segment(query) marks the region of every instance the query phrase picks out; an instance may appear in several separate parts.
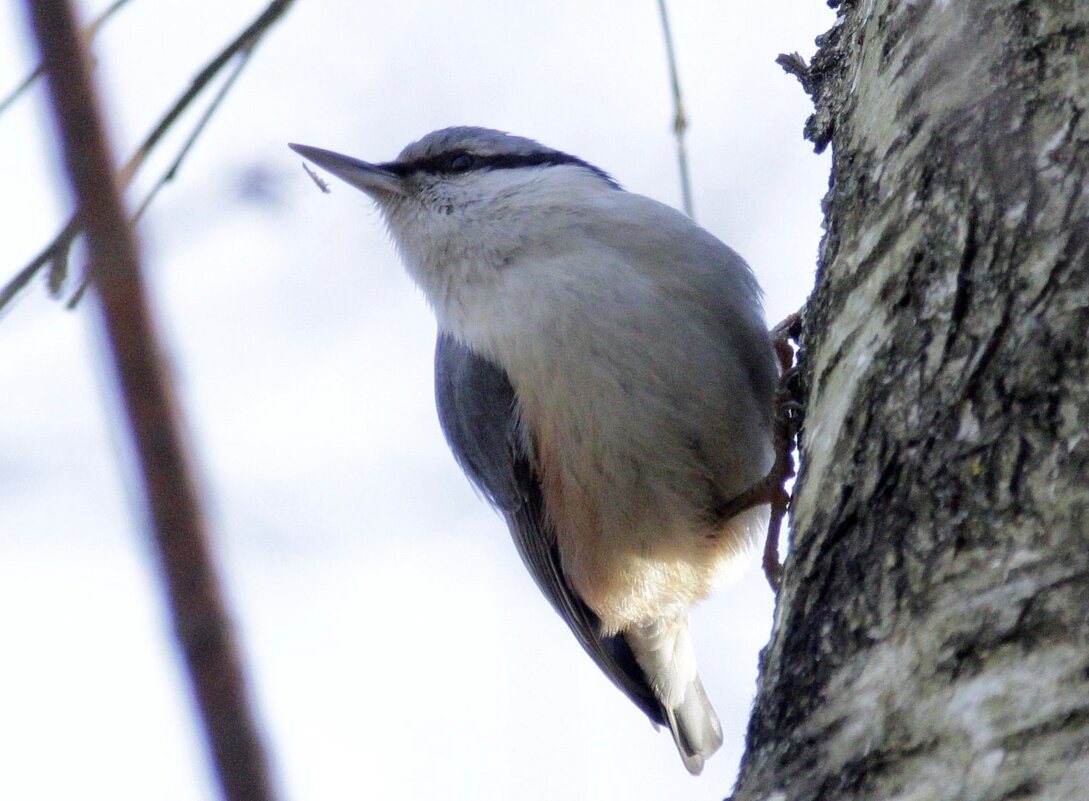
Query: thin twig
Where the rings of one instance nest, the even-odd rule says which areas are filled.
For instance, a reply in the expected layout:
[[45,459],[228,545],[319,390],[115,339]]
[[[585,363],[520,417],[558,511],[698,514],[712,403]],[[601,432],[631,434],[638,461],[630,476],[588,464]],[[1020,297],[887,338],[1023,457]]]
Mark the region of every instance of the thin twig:
[[[1,115],[44,74],[44,66],[40,64],[0,102],[0,115]],[[130,0],[116,0],[83,30],[83,35],[88,41],[94,37],[102,25],[116,12]]]
[[43,68],[40,64],[30,73],[0,101],[0,114],[2,114],[32,86],[43,73]]
[[169,167],[159,178],[135,212],[133,222],[138,221],[163,186],[174,179],[188,154],[248,63],[253,54],[256,41],[251,40],[239,50],[236,65],[200,117]]
[[[204,111],[168,169],[160,176],[131,217],[131,224],[136,225],[164,185],[173,180],[189,152],[249,61],[254,51],[255,40],[240,51],[234,68]],[[88,287],[91,279],[90,272],[85,272],[77,289],[67,303],[67,308],[72,309],[79,303]]]
[[67,255],[75,239],[81,231],[81,225],[74,214],[57,235],[33,260],[24,267],[0,289],[0,312],[2,312],[21,290],[26,287],[45,264],[60,262],[67,263]]
[[[127,187],[132,178],[177,120],[236,54],[244,50],[252,51],[270,27],[284,15],[295,0],[273,0],[255,20],[201,69],[187,88],[163,116],[122,168],[118,180],[123,189]],[[62,230],[39,254],[0,289],[0,312],[27,285],[46,264],[57,264],[62,270],[64,265],[53,260],[56,254],[69,252],[72,243],[82,230],[81,222],[73,215]],[[187,142],[185,146],[186,151],[193,143]],[[168,173],[177,168],[172,166]]]
[[176,120],[237,53],[245,49],[253,49],[264,34],[290,7],[295,0],[273,0],[257,18],[206,65],[192,80],[189,87],[171,107],[121,170],[121,184],[126,187],[132,175],[138,170],[150,152],[169,130]]
[[77,24],[68,0],[26,0],[46,71],[69,178],[77,198],[78,216],[85,227],[95,290],[101,306],[104,335],[138,459],[142,494],[147,504],[155,549],[179,643],[224,798],[230,801],[272,801],[275,797],[269,767],[249,701],[245,675],[210,550],[209,538],[192,467],[181,434],[184,427],[148,303],[133,231],[127,220]]
[[672,36],[665,0],[658,0],[663,34],[666,48],[674,106],[674,126],[683,205],[686,214],[694,218],[694,213],[685,140],[685,135],[688,125],[687,118],[684,110]]

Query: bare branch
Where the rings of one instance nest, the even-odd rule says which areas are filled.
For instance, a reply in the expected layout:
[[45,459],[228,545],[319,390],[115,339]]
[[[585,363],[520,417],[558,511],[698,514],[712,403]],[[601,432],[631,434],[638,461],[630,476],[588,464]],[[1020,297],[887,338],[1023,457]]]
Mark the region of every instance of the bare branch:
[[[254,51],[255,40],[251,40],[251,44],[242,50],[234,68],[201,116],[196,125],[187,138],[170,166],[159,178],[132,215],[131,223],[135,225],[142,217],[161,188],[167,183],[173,180],[189,152],[249,61]],[[80,302],[91,280],[90,272],[86,270],[79,286],[65,306],[71,310]]]
[[62,264],[60,270],[66,269],[68,254],[75,239],[82,230],[74,214],[63,229],[39,254],[0,289],[0,311],[1,313],[14,298],[37,274],[40,269],[47,264]]
[[[189,86],[167,111],[121,169],[118,180],[122,188],[127,187],[133,177],[178,119],[203,91],[237,55],[245,62],[271,26],[281,18],[291,6],[295,0],[273,0],[255,20],[200,70]],[[74,214],[59,234],[28,264],[0,289],[0,312],[28,284],[43,267],[51,264],[51,286],[59,286],[65,277],[66,261],[55,259],[57,254],[67,254],[73,241],[81,233],[83,226]],[[183,146],[180,154],[160,179],[152,194],[173,177],[185,156],[219,104],[226,91],[222,90],[199,121],[193,134]],[[82,285],[68,304],[73,305],[82,295]],[[229,90],[238,71],[227,80],[225,88]]]
[[194,475],[181,433],[184,427],[147,300],[134,236],[121,201],[120,189],[90,78],[88,59],[68,0],[26,0],[49,81],[52,102],[63,145],[67,172],[77,198],[78,218],[86,229],[94,287],[102,308],[102,324],[136,452],[156,550],[177,637],[200,713],[224,798],[233,801],[272,801],[275,797],[265,752],[250,705],[244,671],[210,551],[209,538]]
[[234,57],[241,52],[254,49],[267,30],[286,13],[295,0],[274,0],[256,19],[218,54],[194,77],[189,87],[175,102],[121,170],[120,183],[126,186],[154,148],[193,101]]
[[674,127],[684,212],[694,219],[694,213],[685,141],[685,135],[688,125],[687,118],[684,109],[671,30],[669,23],[665,0],[658,0],[660,15],[668,62],[675,113],[674,118]]
[[[44,66],[40,64],[5,97],[0,102],[0,116],[33,85],[44,73]],[[82,31],[86,41],[92,39],[97,33],[100,27],[115,13],[130,1],[128,0],[116,0]]]

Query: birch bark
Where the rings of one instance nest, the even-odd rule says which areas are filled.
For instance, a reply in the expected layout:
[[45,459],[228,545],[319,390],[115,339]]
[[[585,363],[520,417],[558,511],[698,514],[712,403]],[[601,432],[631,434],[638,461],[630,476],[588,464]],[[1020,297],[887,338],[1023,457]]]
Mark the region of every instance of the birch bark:
[[839,5],[837,25],[825,35],[805,81],[817,107],[806,133],[818,146],[833,145],[834,159],[817,283],[803,335],[807,412],[791,549],[734,800],[896,799],[903,800],[1089,799],[1089,119],[1089,3],[1084,0],[860,0]]

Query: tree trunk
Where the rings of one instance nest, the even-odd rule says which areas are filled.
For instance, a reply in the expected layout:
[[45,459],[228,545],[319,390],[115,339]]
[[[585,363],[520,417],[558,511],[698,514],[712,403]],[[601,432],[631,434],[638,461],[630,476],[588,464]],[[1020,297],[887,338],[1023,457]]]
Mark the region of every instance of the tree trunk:
[[734,801],[872,799],[976,801],[983,799],[1089,799],[1089,308],[1089,3],[1084,0],[862,0],[843,4],[805,79],[817,107],[806,132],[819,148],[832,143],[834,162],[818,279],[803,334],[807,413],[792,546]]

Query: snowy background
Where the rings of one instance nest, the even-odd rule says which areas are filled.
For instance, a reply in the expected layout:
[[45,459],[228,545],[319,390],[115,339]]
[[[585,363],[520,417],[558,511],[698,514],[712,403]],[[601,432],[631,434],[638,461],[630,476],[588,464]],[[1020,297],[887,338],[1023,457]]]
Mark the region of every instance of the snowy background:
[[[530,136],[605,168],[629,189],[679,206],[668,76],[656,3],[588,0],[359,3],[348,0],[301,0],[266,40],[174,183],[161,194],[139,231],[200,467],[219,553],[286,799],[716,799],[729,790],[738,765],[760,648],[770,632],[772,597],[756,564],[695,613],[694,630],[705,684],[724,724],[725,744],[699,780],[687,776],[671,742],[600,675],[526,577],[501,522],[474,494],[445,449],[431,404],[433,322],[364,196],[335,181],[327,197],[316,190],[285,142],[304,142],[374,160],[390,159],[409,141],[447,124],[478,124]],[[38,281],[0,321],[0,799],[199,799],[214,795],[148,560],[139,509],[125,485],[130,460],[104,371],[93,303],[67,313]],[[779,52],[810,53],[833,16],[819,0],[673,0],[672,24],[690,123],[689,146],[697,220],[749,259],[764,289],[771,323],[800,306],[811,286],[828,165],[800,136],[810,106],[797,83],[772,62]],[[95,45],[118,157],[123,159],[202,64],[264,7],[260,0],[136,0],[106,26]],[[43,94],[38,89],[0,118],[0,280],[7,280],[49,241],[70,212]],[[20,2],[0,5],[0,93],[14,86],[36,63]],[[86,20],[107,3],[81,3]]]

